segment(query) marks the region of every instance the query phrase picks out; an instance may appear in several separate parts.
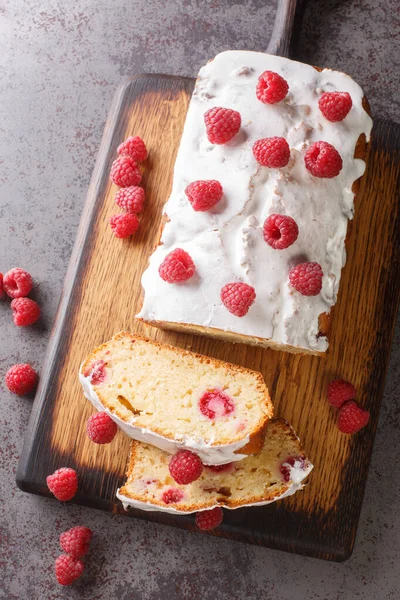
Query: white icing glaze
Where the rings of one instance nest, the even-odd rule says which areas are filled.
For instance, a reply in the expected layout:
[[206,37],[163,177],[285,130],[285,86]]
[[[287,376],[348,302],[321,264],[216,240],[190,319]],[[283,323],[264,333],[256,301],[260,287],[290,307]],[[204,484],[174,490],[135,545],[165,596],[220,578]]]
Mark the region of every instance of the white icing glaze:
[[173,441],[158,434],[148,429],[135,426],[133,417],[131,422],[124,421],[103,405],[95,391],[88,377],[84,377],[80,369],[79,380],[83,388],[85,397],[89,400],[98,411],[106,412],[116,423],[126,435],[133,439],[153,445],[169,453],[173,454],[182,449],[189,449],[196,453],[201,459],[203,463],[213,465],[219,465],[241,460],[247,456],[246,454],[234,453],[244,447],[249,441],[249,436],[244,437],[243,439],[235,443],[217,446],[213,446],[200,439],[195,439],[184,434],[181,439]]
[[[363,132],[369,141],[372,121],[362,106],[363,91],[348,75],[327,69],[319,72],[310,66],[283,58],[254,52],[228,51],[221,54],[201,69],[189,108],[175,166],[172,192],[164,210],[169,219],[164,228],[160,245],[152,256],[142,279],[145,297],[138,319],[200,325],[273,340],[278,343],[323,352],[328,348],[327,338],[318,336],[318,315],[329,311],[336,301],[342,267],[345,261],[344,243],[348,219],[352,218],[354,194],[351,189],[353,182],[364,173],[365,162],[354,158],[355,145]],[[241,112],[242,128],[232,141],[224,145],[213,145],[207,140],[203,116],[208,109],[215,106],[231,108]],[[304,167],[305,150],[316,140],[332,143],[342,156],[344,169],[333,179],[314,178]],[[299,225],[299,237],[293,245],[282,251],[274,250],[265,243],[262,234],[263,223],[270,213],[289,214]],[[252,156],[252,145],[256,139],[282,135],[291,147],[291,158],[287,167],[278,170],[261,167]],[[320,262],[324,273],[322,292],[314,297],[303,296],[289,287],[287,275],[292,265],[304,260]],[[165,256],[177,247],[185,249],[195,261],[197,273],[192,279],[181,285],[169,285],[158,276],[158,268]],[[194,212],[185,195],[185,188],[191,181],[216,178],[224,187],[224,197],[213,209],[205,213]],[[231,314],[220,302],[220,290],[227,282],[244,281],[256,289],[257,298],[245,317],[239,318]],[[286,100],[274,105],[263,104],[256,97],[255,90],[258,77],[265,70],[279,72],[290,85]],[[352,97],[353,107],[343,122],[331,123],[324,118],[318,109],[318,97],[324,91],[347,91]]]
[[[289,466],[291,474],[291,484],[288,490],[273,500],[255,503],[241,505],[236,507],[224,506],[222,507],[231,510],[235,510],[239,508],[259,506],[270,504],[276,501],[292,495],[304,487],[303,481],[309,474],[313,468],[312,464],[308,462],[305,468],[300,468],[301,464],[298,460],[293,467]],[[222,505],[218,504],[201,509],[180,511],[175,508],[168,507],[168,505],[162,506],[140,501],[129,497],[120,493],[118,488],[116,496],[123,504],[124,509],[126,510],[130,507],[146,511],[155,511],[164,512],[172,514],[188,514],[196,512],[200,512],[214,508]]]

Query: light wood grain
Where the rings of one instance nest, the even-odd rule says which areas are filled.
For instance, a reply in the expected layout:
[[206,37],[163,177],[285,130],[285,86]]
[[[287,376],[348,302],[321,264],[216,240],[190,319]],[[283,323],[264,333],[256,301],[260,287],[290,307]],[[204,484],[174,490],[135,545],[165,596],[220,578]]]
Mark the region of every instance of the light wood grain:
[[[19,470],[18,483],[24,490],[47,494],[45,476],[60,466],[76,466],[81,480],[77,502],[122,512],[122,508],[115,499],[116,488],[122,481],[130,443],[121,432],[112,444],[104,447],[93,445],[85,435],[85,421],[94,410],[82,393],[77,377],[80,363],[93,348],[121,330],[141,333],[158,340],[261,371],[274,401],[276,415],[285,417],[293,424],[315,466],[306,490],[273,506],[227,513],[221,535],[330,559],[341,560],[347,557],[352,549],[377,422],[394,321],[399,299],[400,281],[398,188],[399,184],[399,128],[386,124],[376,125],[368,171],[362,182],[347,247],[348,259],[343,275],[330,338],[330,348],[326,357],[296,355],[148,328],[138,323],[134,317],[141,303],[140,279],[157,239],[163,206],[171,187],[173,167],[193,83],[190,79],[161,76],[144,76],[131,81],[117,96],[104,137],[67,278],[41,381]],[[149,149],[143,180],[147,198],[139,234],[128,240],[117,240],[109,229],[109,217],[117,211],[114,199],[117,189],[107,178],[119,142],[134,133],[143,137]],[[350,380],[357,387],[359,403],[371,411],[371,424],[354,438],[341,434],[335,425],[336,413],[326,401],[326,382],[337,376]],[[193,529],[193,518],[135,512],[136,516]]]

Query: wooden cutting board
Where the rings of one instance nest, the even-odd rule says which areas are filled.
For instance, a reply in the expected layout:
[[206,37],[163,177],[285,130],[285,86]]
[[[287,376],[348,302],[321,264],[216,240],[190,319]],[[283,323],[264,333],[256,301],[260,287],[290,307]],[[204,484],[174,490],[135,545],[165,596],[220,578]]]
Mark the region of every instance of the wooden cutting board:
[[[129,449],[129,440],[120,431],[112,444],[102,447],[90,442],[85,433],[85,422],[94,409],[84,397],[77,378],[79,364],[93,348],[121,330],[143,333],[152,338],[261,371],[270,390],[277,414],[292,422],[315,466],[305,490],[274,505],[225,512],[225,520],[217,535],[331,560],[344,560],[351,554],[361,507],[379,412],[400,290],[400,218],[399,214],[400,128],[390,123],[375,122],[370,161],[356,208],[347,247],[348,261],[343,273],[328,354],[324,357],[294,355],[242,345],[235,345],[201,337],[145,328],[134,320],[141,298],[140,278],[156,241],[163,207],[171,187],[173,167],[194,80],[172,76],[152,75],[135,77],[118,91],[106,127],[75,244],[31,417],[16,481],[24,491],[47,495],[46,476],[63,465],[75,468],[79,475],[79,492],[73,501],[117,513],[125,512],[115,497],[117,487],[122,483]],[[117,240],[109,229],[109,217],[118,210],[113,201],[117,190],[108,177],[118,144],[131,134],[141,135],[150,149],[143,180],[147,198],[139,235],[127,240]],[[370,425],[353,437],[341,434],[335,424],[337,413],[326,401],[326,382],[337,376],[350,380],[358,388],[358,401],[371,411]],[[133,516],[194,530],[193,516],[176,516],[132,510]]]

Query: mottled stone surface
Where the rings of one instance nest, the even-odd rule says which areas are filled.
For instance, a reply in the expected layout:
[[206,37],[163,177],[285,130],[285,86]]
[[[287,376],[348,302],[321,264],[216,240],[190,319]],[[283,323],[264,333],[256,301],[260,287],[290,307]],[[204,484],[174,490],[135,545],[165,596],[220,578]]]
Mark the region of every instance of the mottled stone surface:
[[[320,600],[396,600],[400,593],[400,497],[395,483],[400,479],[400,375],[399,360],[400,326],[397,327],[378,432],[354,556],[344,565],[331,564],[110,515],[24,494],[15,487],[15,473],[32,401],[11,396],[2,383],[8,365],[29,360],[40,369],[111,97],[120,80],[136,72],[162,72],[194,76],[202,63],[219,51],[230,48],[266,49],[276,4],[268,0],[229,1],[85,0],[66,2],[59,0],[0,0],[0,187],[1,271],[17,265],[27,268],[36,278],[35,294],[43,308],[42,325],[23,330],[14,328],[7,302],[0,305],[0,531],[0,599],[43,600],[83,598],[89,600],[211,599]],[[339,68],[355,77],[364,86],[375,114],[399,121],[400,9],[397,0],[309,0],[296,57],[312,64]],[[72,589],[63,589],[55,581],[52,562],[59,552],[58,533],[76,524],[86,524],[96,532],[84,577]]]

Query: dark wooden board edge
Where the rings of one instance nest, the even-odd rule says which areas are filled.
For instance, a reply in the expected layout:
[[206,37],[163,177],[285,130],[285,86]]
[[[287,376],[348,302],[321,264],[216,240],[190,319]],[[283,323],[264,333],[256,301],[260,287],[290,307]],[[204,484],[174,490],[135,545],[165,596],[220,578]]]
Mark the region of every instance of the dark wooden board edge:
[[[380,362],[375,362],[370,381],[371,395],[375,395],[371,417],[371,427],[359,435],[353,449],[354,454],[368,455],[368,459],[362,462],[363,488],[353,489],[351,468],[345,475],[341,493],[335,509],[327,513],[313,513],[313,518],[307,513],[288,513],[281,504],[230,512],[229,523],[224,523],[217,535],[315,557],[338,561],[346,560],[352,552],[361,507],[383,391],[384,380],[387,368],[389,352],[400,295],[392,294],[389,304],[384,290],[394,285],[387,273],[382,273],[382,306],[377,309],[376,319],[382,324],[376,355],[381,357]],[[77,236],[49,343],[17,473],[17,484],[23,491],[50,496],[48,490],[34,478],[34,468],[37,449],[48,440],[47,420],[51,418],[59,371],[70,340],[70,329],[67,324],[72,321],[73,304],[71,300],[79,285],[79,280],[91,247],[91,227],[107,180],[110,157],[115,155],[119,129],[123,131],[127,116],[126,112],[129,96],[140,97],[141,93],[155,85],[158,90],[161,82],[169,90],[171,80],[190,93],[193,86],[193,79],[169,76],[138,75],[127,82],[117,91],[106,126]],[[73,499],[76,503],[124,514],[123,508],[113,499],[114,490],[121,482],[118,474],[112,477],[109,498],[100,498],[90,494],[90,482],[103,477],[103,473],[87,470],[82,479],[79,494]],[[375,123],[373,146],[378,147],[382,146],[393,152],[400,152],[400,128],[390,123],[379,121]],[[133,516],[175,526],[194,529],[193,517],[176,517],[159,513],[144,513],[140,511],[129,511]],[[242,525],[249,510],[259,512],[259,517],[268,528],[268,535],[260,535],[255,529],[247,533],[243,531]],[[400,259],[398,252],[391,277],[396,281],[400,278]],[[337,538],[327,541],[322,534],[326,526],[338,533]],[[58,458],[59,466],[63,466],[64,458],[61,454]],[[349,492],[352,496],[350,511],[348,499]],[[68,464],[74,466],[69,455]],[[400,222],[396,231],[400,233]]]

